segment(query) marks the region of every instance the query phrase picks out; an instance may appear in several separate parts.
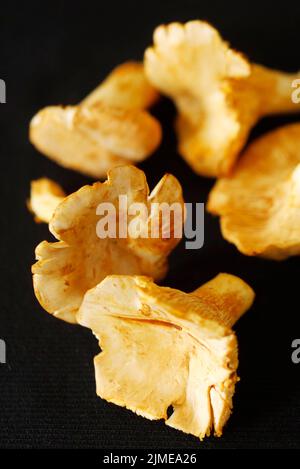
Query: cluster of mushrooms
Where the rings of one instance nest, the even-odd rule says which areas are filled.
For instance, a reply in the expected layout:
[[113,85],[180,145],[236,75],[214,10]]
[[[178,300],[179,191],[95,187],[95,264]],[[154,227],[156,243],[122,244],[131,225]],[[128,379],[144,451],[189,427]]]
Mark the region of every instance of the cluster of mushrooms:
[[[241,54],[231,49],[212,26],[203,21],[192,21],[185,24],[174,23],[156,28],[152,47],[146,49],[144,63],[126,63],[118,67],[88,96],[76,106],[51,106],[40,111],[30,122],[30,140],[37,149],[59,164],[97,179],[102,179],[108,174],[107,181],[88,185],[67,196],[59,185],[45,177],[32,182],[29,206],[37,221],[47,222],[57,242],[41,242],[36,249],[37,262],[33,266],[33,281],[36,297],[45,310],[60,319],[90,328],[98,339],[102,351],[95,359],[97,394],[102,398],[131,410],[149,419],[164,419],[166,424],[201,439],[211,434],[220,436],[232,409],[232,400],[237,380],[238,353],[237,340],[231,326],[253,305],[254,292],[244,281],[233,275],[222,273],[190,293],[156,285],[167,274],[169,254],[179,242],[171,225],[169,239],[160,237],[99,239],[95,228],[99,217],[95,211],[100,202],[110,202],[118,209],[118,197],[125,194],[130,202],[141,202],[148,206],[154,202],[184,205],[181,185],[174,176],[167,173],[150,193],[145,174],[133,165],[149,157],[160,144],[162,137],[161,125],[148,109],[164,94],[173,100],[177,110],[176,127],[179,153],[198,175],[219,178],[209,195],[207,207],[209,212],[220,216],[223,236],[245,255],[257,255],[278,260],[300,253],[300,123],[284,126],[256,140],[243,151],[251,129],[261,117],[269,114],[293,112],[299,109],[291,100],[292,82],[299,76],[272,70],[250,62]],[[146,233],[151,224],[150,215],[143,227]]]

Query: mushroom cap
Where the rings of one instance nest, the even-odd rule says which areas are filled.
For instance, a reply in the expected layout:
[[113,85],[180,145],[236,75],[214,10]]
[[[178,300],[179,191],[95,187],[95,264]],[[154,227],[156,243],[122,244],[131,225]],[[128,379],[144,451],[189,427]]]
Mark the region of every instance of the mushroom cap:
[[46,178],[41,178],[30,182],[31,186],[30,199],[27,204],[30,211],[34,214],[34,218],[37,223],[43,222],[48,223],[51,219],[54,211],[60,202],[64,199],[66,195],[62,188],[57,183],[50,179]]
[[[214,300],[218,295],[213,288],[208,296],[207,286],[203,294],[199,288],[196,294],[187,294],[175,289],[156,286],[149,278],[138,276],[111,275],[107,277],[98,285],[86,293],[78,315],[78,323],[91,329],[98,339],[102,351],[94,360],[95,365],[97,394],[108,401],[127,408],[149,419],[164,419],[166,424],[181,431],[195,435],[201,439],[212,432],[219,436],[231,412],[233,395],[237,378],[236,370],[238,365],[237,340],[232,330],[215,319],[226,314],[226,303],[219,302],[217,307]],[[241,287],[246,290],[248,308],[253,300],[253,292],[247,285],[238,283],[238,291]],[[218,285],[224,284],[237,278],[223,273],[218,279]],[[168,418],[167,411],[171,405],[174,413]],[[231,296],[231,302],[235,302],[235,296]]]
[[114,108],[99,102],[89,107],[79,106],[51,106],[40,111],[32,120],[30,126],[30,139],[39,151],[45,154],[62,166],[79,171],[90,176],[97,178],[103,177],[111,167],[123,164],[140,161],[153,152],[161,140],[161,128],[157,120],[145,111],[138,109],[130,109]]
[[247,255],[258,255],[277,260],[300,254],[300,123],[295,123],[281,127],[259,138],[249,145],[240,159],[231,177],[219,179],[210,193],[208,204],[208,211],[221,217],[221,228],[224,238],[233,243],[243,253]]
[[[142,231],[147,235],[153,215],[150,211],[151,204],[164,202],[168,204],[177,203],[183,209],[182,189],[176,178],[168,174],[162,178],[150,195],[145,176],[142,171],[132,166],[123,166],[115,168],[109,172],[107,181],[103,183],[97,182],[91,186],[86,186],[65,198],[57,207],[49,224],[49,229],[58,241],[53,243],[43,241],[36,249],[36,257],[38,261],[32,268],[35,294],[44,309],[55,316],[70,322],[76,322],[76,313],[87,290],[95,286],[109,274],[134,274],[149,275],[158,280],[164,276],[167,270],[167,256],[180,240],[174,231],[176,224],[170,217],[169,226],[165,226],[166,219],[161,218],[158,237],[136,237],[130,230],[127,237],[118,237],[119,220],[124,214],[119,211],[119,195],[127,196],[128,208],[134,203],[142,203],[149,211],[149,218],[138,218]],[[100,203],[110,203],[114,207],[117,218],[116,237],[99,238],[96,229],[100,218],[96,211]],[[129,214],[127,228],[136,217]],[[164,235],[166,228],[170,228],[169,238]],[[176,223],[184,223],[182,218]]]

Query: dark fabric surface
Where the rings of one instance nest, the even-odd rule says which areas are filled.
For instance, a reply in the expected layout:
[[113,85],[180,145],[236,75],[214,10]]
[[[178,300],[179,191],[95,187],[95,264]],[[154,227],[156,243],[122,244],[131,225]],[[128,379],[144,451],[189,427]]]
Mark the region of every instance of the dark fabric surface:
[[[5,448],[205,448],[299,448],[300,420],[300,366],[291,362],[291,341],[300,336],[299,303],[299,257],[278,263],[243,256],[221,238],[218,221],[207,214],[205,221],[205,246],[198,251],[186,251],[182,243],[172,255],[170,270],[164,284],[189,292],[221,271],[239,275],[255,289],[257,296],[254,306],[236,326],[240,347],[240,381],[234,400],[234,412],[221,439],[210,438],[201,443],[195,438],[168,428],[161,422],[151,422],[123,409],[100,400],[95,394],[93,358],[98,351],[97,342],[89,331],[54,319],[42,310],[33,295],[30,268],[34,260],[34,248],[42,239],[51,239],[46,226],[34,224],[25,204],[31,179],[46,176],[56,179],[69,192],[92,180],[57,166],[34,150],[27,138],[29,120],[38,109],[48,104],[77,102],[96,86],[114,66],[128,59],[141,59],[143,51],[150,42],[154,27],[163,22],[201,18],[211,21],[236,48],[246,53],[252,60],[289,71],[300,69],[299,50],[300,5],[294,2],[276,4],[269,2],[177,1],[159,2],[61,2],[35,3],[7,2],[1,5],[0,32],[0,77],[7,82],[7,104],[0,105],[1,201],[1,282],[0,337],[6,341],[8,363],[0,366],[0,447]],[[174,173],[183,184],[186,201],[204,202],[213,182],[195,175],[177,154],[175,138],[171,124],[175,114],[171,103],[165,101],[154,109],[164,126],[164,141],[156,154],[141,165],[152,187],[166,171]],[[252,137],[298,117],[267,118],[255,128]]]

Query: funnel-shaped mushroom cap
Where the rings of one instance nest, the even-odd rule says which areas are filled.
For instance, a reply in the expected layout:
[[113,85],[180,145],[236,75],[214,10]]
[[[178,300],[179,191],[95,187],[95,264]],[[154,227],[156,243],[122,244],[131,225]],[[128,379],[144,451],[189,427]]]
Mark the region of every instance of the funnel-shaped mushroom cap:
[[297,111],[297,106],[291,101],[291,85],[295,76],[251,64],[240,54],[231,49],[214,28],[205,22],[199,21],[192,21],[185,24],[174,23],[158,27],[154,33],[154,45],[145,51],[145,70],[148,78],[161,92],[174,100],[178,111],[177,128],[179,143],[179,151],[195,171],[200,174],[213,177],[228,174],[233,167],[240,150],[244,146],[251,128],[262,115],[277,112]]
[[[236,336],[229,326],[251,306],[254,296],[252,289],[240,279],[228,274],[221,274],[194,292],[189,294],[169,288],[156,286],[149,278],[136,276],[109,276],[93,289],[87,292],[78,314],[78,322],[91,329],[98,338],[102,353],[95,358],[97,393],[100,397],[131,410],[149,419],[165,419],[167,425],[202,438],[212,432],[219,436],[231,412],[233,395],[237,378],[236,371],[238,363]],[[169,417],[166,412],[171,405],[174,413]]]
[[300,254],[300,124],[290,124],[269,133],[254,141],[244,153],[238,163],[234,172],[230,177],[221,179],[216,183],[209,197],[208,210],[212,213],[220,215],[222,233],[225,239],[235,244],[242,253],[249,255],[260,255],[268,258],[280,260],[292,255]]
[[77,106],[51,106],[41,110],[32,120],[30,126],[30,140],[39,150],[64,167],[70,168],[96,178],[105,176],[107,171],[113,167],[126,163],[142,161],[154,151],[161,141],[161,127],[157,120],[143,109],[155,101],[157,94],[147,81],[144,75],[142,64],[133,64],[122,65],[108,77],[96,90]]
[[[44,241],[36,249],[37,262],[33,267],[35,293],[42,306],[50,313],[69,322],[76,322],[76,313],[87,290],[95,286],[109,274],[136,274],[149,275],[158,280],[165,275],[167,268],[167,256],[180,240],[182,233],[177,226],[182,227],[184,206],[181,187],[176,178],[171,175],[164,176],[150,195],[144,172],[132,166],[123,166],[111,170],[105,183],[98,182],[91,186],[85,186],[78,191],[65,198],[57,207],[49,225],[50,230],[59,241],[52,243]],[[170,217],[155,217],[155,211],[151,211],[152,204],[163,202],[171,205],[175,203],[178,211],[170,212]],[[139,203],[147,211],[139,214],[139,206],[136,216],[130,209]],[[153,224],[158,229],[156,237],[151,237]],[[99,221],[103,224],[104,235],[98,232]],[[120,196],[127,198],[125,206],[120,205]],[[171,213],[178,214],[176,220]],[[140,237],[135,236],[138,232],[142,233]],[[158,220],[158,227],[153,221]],[[99,207],[104,209],[98,213]]]

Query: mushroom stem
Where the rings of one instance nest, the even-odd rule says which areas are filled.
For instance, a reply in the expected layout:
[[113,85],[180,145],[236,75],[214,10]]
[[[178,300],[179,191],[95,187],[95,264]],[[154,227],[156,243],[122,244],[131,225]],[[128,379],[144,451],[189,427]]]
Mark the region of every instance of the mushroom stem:
[[214,278],[191,293],[200,298],[205,302],[216,307],[215,312],[209,308],[209,318],[227,327],[232,327],[237,321],[250,307],[254,300],[254,291],[241,279],[233,275],[224,273],[221,273]]
[[127,109],[145,109],[151,106],[158,100],[159,96],[158,92],[150,84],[145,76],[143,64],[138,62],[125,62],[114,69],[101,84],[97,86],[80,104],[86,107],[92,107],[100,101],[107,105],[119,107]]
[[296,80],[300,80],[300,72],[296,73],[286,73],[279,71],[269,69],[260,65],[255,64],[252,69],[252,73],[249,79],[255,87],[259,87],[261,92],[260,95],[263,101],[262,112],[263,115],[268,114],[272,114],[288,112],[299,112],[300,108],[293,99],[293,92],[295,92],[295,88]]

